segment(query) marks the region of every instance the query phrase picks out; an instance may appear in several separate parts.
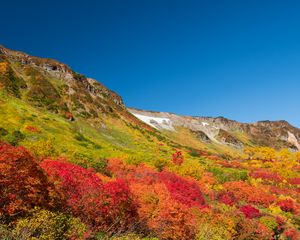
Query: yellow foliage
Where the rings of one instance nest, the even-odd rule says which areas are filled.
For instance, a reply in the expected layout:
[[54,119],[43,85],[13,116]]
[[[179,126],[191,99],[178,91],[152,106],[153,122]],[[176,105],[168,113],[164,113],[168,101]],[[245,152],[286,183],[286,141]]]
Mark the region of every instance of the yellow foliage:
[[227,240],[232,239],[235,233],[236,233],[235,228],[235,224],[233,220],[221,214],[208,213],[206,214],[202,214],[202,215],[198,220],[198,233],[196,237],[197,240],[208,240],[206,239],[215,240]]
[[270,208],[268,208],[271,213],[275,215],[279,215],[283,213],[280,207],[276,205],[273,204],[268,207]]
[[77,218],[70,217],[61,213],[57,213],[51,212],[47,210],[35,208],[32,212],[32,216],[22,219],[18,220],[15,227],[12,232],[13,236],[17,239],[23,239],[34,240],[41,239],[45,240],[60,239],[84,239],[84,235],[87,230],[86,226]]
[[181,165],[177,165],[173,164],[173,163],[168,166],[168,169],[173,172],[182,176],[187,176],[192,177],[198,180],[202,177],[204,170],[199,161],[194,159],[185,159],[183,163]]
[[0,74],[3,74],[7,72],[9,68],[9,66],[7,62],[0,62]]

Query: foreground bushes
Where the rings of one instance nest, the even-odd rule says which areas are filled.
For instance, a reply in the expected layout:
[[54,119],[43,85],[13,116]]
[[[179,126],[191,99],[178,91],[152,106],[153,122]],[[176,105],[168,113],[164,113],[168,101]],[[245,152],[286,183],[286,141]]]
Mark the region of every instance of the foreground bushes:
[[[283,187],[264,185],[258,180],[265,176],[263,183],[269,182],[274,183],[273,176],[261,171],[252,176],[252,181],[228,181],[222,184],[215,178],[213,173],[204,173],[200,179],[190,176],[180,176],[173,172],[174,168],[164,168],[159,172],[153,168],[141,164],[135,165],[129,165],[118,159],[109,159],[105,168],[106,175],[69,163],[64,159],[52,160],[38,160],[34,157],[23,147],[16,147],[0,143],[0,239],[89,239],[152,239],[175,240],[208,239],[223,240],[236,239],[240,240],[247,239],[267,240],[272,239],[293,240],[299,239],[299,233],[297,229],[299,220],[299,195],[297,190],[290,185]],[[173,162],[175,168],[184,166],[180,153]]]
[[89,169],[85,169],[76,165],[61,161],[45,160],[41,165],[43,169],[47,172],[52,180],[58,183],[58,185],[67,198],[67,206],[71,209],[73,214],[79,217],[94,230],[99,230],[107,232],[123,232],[133,227],[137,219],[136,205],[134,203],[129,189],[125,182],[119,179],[105,183],[99,178],[93,170]]

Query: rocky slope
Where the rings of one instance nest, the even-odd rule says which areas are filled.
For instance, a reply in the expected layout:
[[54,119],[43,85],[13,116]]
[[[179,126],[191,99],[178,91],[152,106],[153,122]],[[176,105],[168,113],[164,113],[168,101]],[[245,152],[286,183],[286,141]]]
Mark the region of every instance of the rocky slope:
[[278,148],[286,147],[295,151],[300,149],[300,129],[294,127],[285,121],[261,121],[254,123],[241,123],[221,117],[202,117],[180,116],[172,113],[148,111],[141,110],[130,108],[129,111],[139,119],[159,130],[176,131],[176,127],[183,127],[189,129],[192,133],[198,137],[200,141],[207,142],[214,142],[240,148],[244,146],[253,144]]
[[22,52],[10,50],[0,45],[0,58],[1,62],[0,69],[1,74],[0,81],[1,86],[6,88],[12,94],[17,97],[25,100],[29,102],[34,106],[43,107],[53,112],[62,114],[69,118],[83,117],[84,118],[101,118],[103,114],[118,114],[123,111],[126,111],[121,97],[95,80],[84,76],[75,72],[66,65],[55,60],[34,57]]

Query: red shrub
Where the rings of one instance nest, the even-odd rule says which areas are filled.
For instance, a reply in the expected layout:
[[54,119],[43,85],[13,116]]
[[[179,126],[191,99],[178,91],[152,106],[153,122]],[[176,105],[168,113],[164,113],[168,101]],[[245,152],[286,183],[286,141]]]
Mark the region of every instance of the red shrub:
[[155,170],[142,164],[140,165],[138,165],[134,170],[134,171],[127,175],[129,176],[127,177],[130,182],[137,182],[149,185],[160,182],[159,181],[158,172]]
[[47,208],[57,208],[62,201],[61,196],[57,191],[52,183],[49,182],[47,177],[39,166],[35,158],[29,154],[29,152],[23,147],[14,147],[8,144],[0,143],[0,215],[8,215],[13,216],[22,214],[36,206]]
[[171,195],[173,199],[189,207],[191,207],[195,206],[201,208],[205,207],[205,200],[201,192],[199,187],[196,182],[190,180],[190,181],[178,176],[173,173],[172,173],[164,171],[158,174],[161,181],[165,184]]
[[285,230],[283,234],[288,240],[298,240],[300,239],[300,235],[299,231],[296,230],[298,229],[292,228]]
[[172,162],[176,165],[180,166],[184,161],[184,159],[181,151],[178,151],[172,155]]
[[223,186],[225,190],[233,194],[238,201],[242,200],[248,202],[246,203],[262,205],[266,207],[267,207],[272,203],[275,201],[275,197],[267,192],[267,188],[262,188],[265,186],[256,187],[252,186],[245,182],[239,181],[235,182],[225,182]]
[[286,212],[290,212],[292,213],[296,212],[297,209],[295,204],[293,200],[289,199],[285,199],[287,200],[281,200],[277,203],[278,205],[281,209],[282,210]]
[[219,193],[217,197],[219,201],[227,205],[232,206],[236,203],[237,203],[237,200],[233,193],[229,192],[224,192],[224,191],[220,193]]
[[105,201],[103,204],[103,208],[102,212],[105,214],[110,225],[114,224],[119,218],[119,224],[125,228],[127,223],[134,223],[137,214],[136,209],[137,205],[133,202],[131,193],[129,188],[127,184],[121,179],[117,179],[117,180],[106,183],[103,190],[105,197]]
[[300,189],[298,188],[291,188],[283,187],[285,188],[279,187],[278,185],[276,186],[271,186],[269,190],[270,192],[270,193],[278,195],[283,195],[288,196],[298,201],[300,201],[300,196],[299,191]]
[[288,179],[288,182],[293,185],[300,185],[300,178],[292,178]]
[[278,174],[271,172],[261,170],[257,170],[252,172],[249,174],[252,178],[258,179],[259,178],[270,181],[277,182],[281,182],[282,180],[282,179]]
[[222,161],[217,163],[219,163],[219,164],[225,167],[232,168],[241,168],[242,166],[239,162],[235,161],[227,162],[229,161]]
[[31,126],[26,126],[25,130],[35,133],[41,132],[40,131],[37,127]]
[[136,207],[131,198],[131,194],[127,185],[121,179],[103,184],[94,171],[87,169],[68,163],[60,161],[45,160],[41,165],[47,173],[51,176],[53,180],[57,181],[67,198],[67,203],[75,215],[79,217],[93,228],[108,231],[108,230],[113,231],[113,230],[124,231],[134,223],[136,215]]
[[242,211],[246,218],[250,218],[250,219],[259,217],[260,215],[260,213],[258,209],[250,205],[247,205],[243,206],[239,209]]

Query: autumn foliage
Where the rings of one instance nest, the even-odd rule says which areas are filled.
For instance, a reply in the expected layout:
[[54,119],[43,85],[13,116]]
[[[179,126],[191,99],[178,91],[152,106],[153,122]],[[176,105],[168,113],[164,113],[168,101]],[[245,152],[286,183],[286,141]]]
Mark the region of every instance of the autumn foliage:
[[205,201],[199,187],[195,181],[183,179],[183,178],[176,175],[172,173],[164,171],[159,174],[159,178],[166,186],[170,193],[172,198],[182,204],[188,207],[196,207],[201,208],[205,207]]
[[237,202],[238,201],[246,201],[247,203],[261,205],[267,207],[272,203],[275,201],[275,197],[264,189],[260,189],[256,187],[250,185],[244,182],[240,181],[236,182],[228,182],[224,183],[224,189],[228,192],[233,195]]
[[0,145],[0,216],[6,216],[15,217],[24,215],[26,212],[36,206],[52,209],[57,208],[63,201],[60,194],[54,186],[54,184],[50,182],[34,157],[23,147],[16,147],[2,143]]
[[65,195],[67,199],[67,205],[71,208],[74,215],[79,217],[93,229],[98,229],[108,231],[126,231],[135,221],[136,211],[136,207],[132,200],[130,190],[124,181],[119,179],[104,184],[92,169],[85,169],[76,165],[61,161],[45,160],[41,165],[44,170],[49,174],[52,180],[58,183],[62,191]]
[[258,209],[250,205],[247,205],[243,206],[239,209],[242,211],[246,218],[255,218],[260,216],[260,213]]
[[[290,240],[299,239],[298,223],[300,196],[300,190],[296,187],[299,179],[296,174],[288,178],[281,175],[279,171],[273,171],[265,157],[261,164],[269,168],[258,167],[257,160],[254,166],[249,163],[239,163],[235,160],[228,164],[221,164],[224,168],[229,167],[233,173],[239,173],[240,169],[246,170],[247,180],[226,181],[226,178],[220,178],[218,170],[213,169],[209,172],[201,167],[201,175],[194,176],[192,171],[180,171],[186,169],[187,160],[183,161],[182,153],[177,152],[167,166],[158,169],[144,164],[131,165],[119,159],[108,159],[102,173],[97,172],[93,169],[76,165],[63,158],[51,159],[36,158],[23,147],[14,147],[8,144],[0,143],[0,205],[0,216],[1,224],[9,224],[8,230],[3,230],[0,224],[0,234],[4,234],[18,238],[24,237],[29,238],[33,235],[38,239],[55,239],[59,235],[66,239],[96,239],[100,236],[130,239],[131,233],[137,234],[134,239],[142,239],[142,237],[149,236],[164,240],[188,240],[195,239],[200,240],[213,239],[217,240],[230,239],[242,240],[246,239],[267,240],[275,239]],[[129,234],[126,238],[121,238],[122,234]]]
[[184,159],[181,151],[175,151],[177,152],[172,155],[172,160],[174,164],[179,166],[183,163]]

